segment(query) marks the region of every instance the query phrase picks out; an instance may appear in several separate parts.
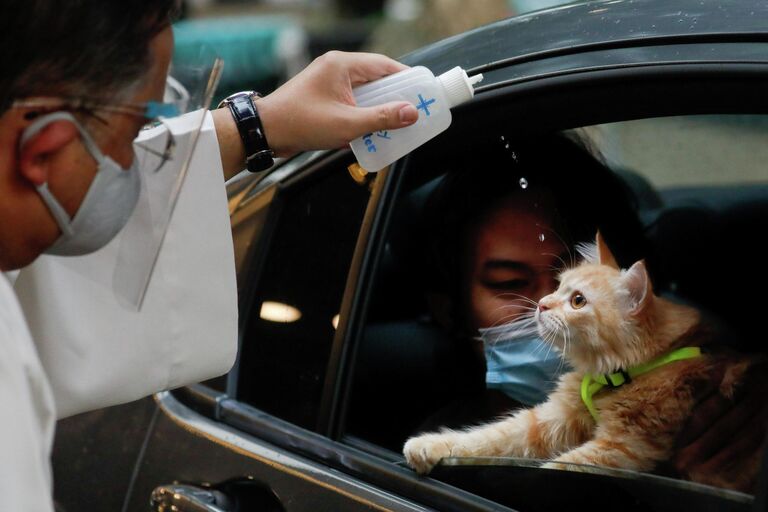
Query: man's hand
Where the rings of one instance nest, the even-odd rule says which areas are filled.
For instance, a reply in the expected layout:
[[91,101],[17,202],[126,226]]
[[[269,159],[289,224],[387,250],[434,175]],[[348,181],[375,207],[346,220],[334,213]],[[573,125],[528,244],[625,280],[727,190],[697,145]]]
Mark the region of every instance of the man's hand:
[[351,88],[408,68],[384,55],[331,51],[316,59],[305,69],[271,94],[256,102],[268,142],[278,157],[286,157],[303,150],[318,149],[330,149],[342,147],[354,139],[372,131],[401,128],[414,123],[419,117],[415,107],[407,102],[395,102],[367,108],[356,107]]

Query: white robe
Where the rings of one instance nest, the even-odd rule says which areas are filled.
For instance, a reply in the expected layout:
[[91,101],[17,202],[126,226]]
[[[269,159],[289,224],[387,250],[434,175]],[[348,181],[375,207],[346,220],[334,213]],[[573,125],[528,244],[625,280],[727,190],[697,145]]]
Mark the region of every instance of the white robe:
[[[6,277],[0,277],[0,409],[0,510],[52,511],[50,455],[56,412],[59,418],[98,408],[131,401],[156,392],[204,380],[227,372],[233,363],[237,352],[237,298],[231,232],[218,144],[211,117],[207,116],[141,312],[130,312],[118,303],[111,289],[89,280],[56,257],[42,256],[17,276],[14,293]],[[110,267],[117,254],[117,239],[96,254],[80,257],[85,268]]]
[[31,512],[53,511],[51,497],[52,487],[51,470],[49,458],[52,446],[55,418],[53,399],[48,381],[41,365],[18,302],[6,276],[0,274],[0,510]]

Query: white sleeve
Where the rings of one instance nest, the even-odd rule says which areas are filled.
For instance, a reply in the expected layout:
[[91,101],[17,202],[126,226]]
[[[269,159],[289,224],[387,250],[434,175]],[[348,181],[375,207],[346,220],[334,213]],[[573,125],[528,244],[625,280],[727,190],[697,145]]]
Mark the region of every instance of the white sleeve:
[[89,410],[131,401],[155,392],[201,381],[227,372],[235,360],[237,348],[237,298],[231,232],[218,143],[212,119],[209,113],[202,130],[141,311],[132,313],[117,303],[112,290],[85,277],[90,269],[114,265],[120,236],[97,253],[76,258],[80,271],[74,271],[71,256],[64,265],[61,257],[43,256],[18,275],[15,287],[54,393],[56,408],[60,418]]

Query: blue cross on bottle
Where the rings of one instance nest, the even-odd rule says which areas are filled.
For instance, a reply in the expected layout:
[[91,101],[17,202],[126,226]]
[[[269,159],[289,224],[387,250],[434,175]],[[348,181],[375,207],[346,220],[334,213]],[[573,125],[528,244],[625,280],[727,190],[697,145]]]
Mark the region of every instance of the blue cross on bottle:
[[428,117],[429,115],[430,117],[429,105],[436,102],[434,98],[427,100],[426,101],[422,95],[423,94],[418,94],[419,101],[420,102],[416,105],[418,110],[419,110],[423,109]]

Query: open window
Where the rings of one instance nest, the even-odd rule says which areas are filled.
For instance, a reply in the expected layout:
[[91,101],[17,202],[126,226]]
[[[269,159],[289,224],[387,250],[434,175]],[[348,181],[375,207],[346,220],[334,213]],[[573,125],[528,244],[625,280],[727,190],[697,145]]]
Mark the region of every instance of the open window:
[[[486,391],[484,361],[473,335],[477,326],[466,323],[472,298],[466,288],[467,259],[473,252],[472,222],[446,222],[451,216],[472,214],[467,205],[477,194],[471,188],[507,186],[512,197],[520,198],[535,187],[539,173],[563,180],[568,205],[543,197],[540,204],[525,202],[526,208],[556,208],[564,218],[540,230],[541,237],[525,239],[530,247],[551,239],[581,241],[585,234],[572,232],[586,223],[592,236],[597,226],[618,249],[621,265],[627,267],[639,258],[647,258],[657,293],[670,295],[718,315],[732,331],[731,347],[748,353],[765,351],[760,335],[761,313],[766,304],[761,291],[768,287],[766,273],[759,271],[760,237],[768,228],[768,174],[765,170],[768,116],[723,115],[652,118],[590,126],[526,140],[500,132],[488,133],[468,147],[436,159],[434,154],[411,157],[406,163],[373,280],[367,312],[358,344],[347,410],[345,435],[352,444],[391,454],[394,461],[407,437],[444,426],[459,427],[490,421],[519,404]],[[450,459],[434,470],[431,476],[520,510],[546,510],[571,504],[584,486],[598,485],[617,500],[631,497],[640,509],[660,510],[677,499],[739,510],[751,503],[750,495],[670,478],[665,469],[649,475],[601,468],[591,474],[543,475],[536,470],[538,462],[519,459],[496,460]],[[608,173],[586,175],[576,162],[559,173],[526,164],[522,175],[515,174],[522,159],[539,159],[547,167],[559,159],[546,151],[563,151],[562,141],[578,138],[585,149],[600,155]],[[520,273],[501,273],[495,284],[498,295],[520,296]],[[455,176],[469,171],[476,182],[467,181],[446,200],[441,191]],[[576,257],[572,246],[556,253],[549,270],[553,272]],[[433,238],[453,229],[466,243],[439,244]],[[489,205],[505,194],[489,192]],[[496,179],[500,167],[511,175],[506,179]],[[487,218],[487,210],[478,208],[477,219]],[[436,282],[434,278],[454,279],[450,284]],[[550,493],[554,485],[564,493]]]

